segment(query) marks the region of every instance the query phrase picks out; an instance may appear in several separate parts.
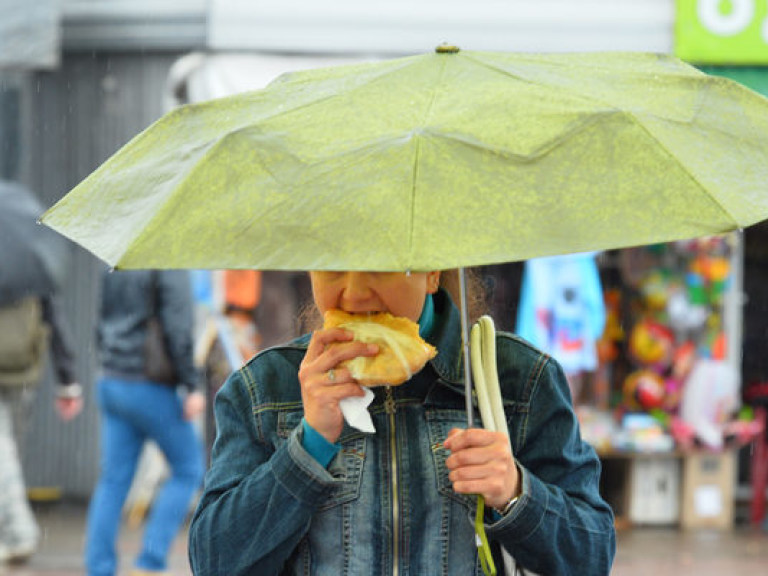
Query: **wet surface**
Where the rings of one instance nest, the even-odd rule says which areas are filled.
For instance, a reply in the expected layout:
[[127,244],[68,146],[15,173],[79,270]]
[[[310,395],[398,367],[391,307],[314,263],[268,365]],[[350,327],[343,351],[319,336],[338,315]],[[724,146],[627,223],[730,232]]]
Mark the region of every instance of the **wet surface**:
[[683,531],[672,528],[655,529],[647,528],[620,531],[618,535],[618,552],[612,575],[619,576],[690,576],[761,575],[768,574],[768,533],[743,527],[730,531]]
[[[768,574],[768,533],[743,527],[730,531],[683,531],[673,528],[641,528],[620,530],[618,534],[618,552],[612,575],[617,576],[722,576],[727,574],[750,575]],[[82,551],[86,509],[84,505],[59,503],[36,509],[43,536],[39,550],[25,565],[0,567],[0,576],[83,576]],[[141,526],[131,526],[126,523],[122,529],[120,545],[122,574],[126,574],[139,547],[141,532]],[[186,530],[175,541],[169,561],[169,569],[174,576],[191,576],[186,557]]]
[[[85,504],[69,504],[59,503],[36,508],[35,512],[41,529],[41,541],[36,553],[26,564],[18,565],[0,566],[0,576],[81,576],[85,573],[83,562],[83,555],[86,508]],[[122,526],[119,547],[121,571],[118,576],[127,574],[139,549],[142,532],[142,526],[132,526],[125,521]],[[186,529],[174,542],[169,560],[169,569],[173,576],[188,576],[192,574],[187,562]]]

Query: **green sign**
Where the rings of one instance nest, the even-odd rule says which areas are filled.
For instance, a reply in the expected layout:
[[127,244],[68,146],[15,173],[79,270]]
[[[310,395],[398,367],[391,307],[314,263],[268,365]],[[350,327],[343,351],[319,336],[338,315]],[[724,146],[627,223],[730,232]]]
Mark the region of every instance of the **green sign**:
[[705,64],[768,64],[768,0],[676,0],[676,11],[675,52],[678,57],[689,62]]

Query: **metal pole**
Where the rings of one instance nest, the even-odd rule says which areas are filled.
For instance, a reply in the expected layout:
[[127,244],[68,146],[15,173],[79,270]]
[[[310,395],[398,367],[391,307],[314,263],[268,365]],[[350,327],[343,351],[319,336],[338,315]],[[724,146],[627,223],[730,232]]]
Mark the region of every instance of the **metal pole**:
[[459,306],[461,321],[461,330],[462,346],[464,358],[465,400],[468,428],[474,428],[473,407],[472,396],[473,386],[471,374],[470,357],[469,323],[468,316],[468,301],[466,287],[465,271],[463,267],[458,269],[460,299]]

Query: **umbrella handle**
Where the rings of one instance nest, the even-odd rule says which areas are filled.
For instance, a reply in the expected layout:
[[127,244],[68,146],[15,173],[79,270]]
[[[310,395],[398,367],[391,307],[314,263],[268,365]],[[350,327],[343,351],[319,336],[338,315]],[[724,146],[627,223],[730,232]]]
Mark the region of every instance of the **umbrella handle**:
[[[474,378],[474,387],[477,395],[480,414],[483,423],[486,429],[496,430],[491,403],[491,399],[488,393],[489,386],[486,381],[486,369],[488,365],[485,356],[487,345],[484,341],[487,336],[487,322],[483,316],[472,328],[470,335],[470,355],[472,371]],[[497,572],[485,531],[484,524],[485,503],[483,495],[478,495],[475,517],[475,525],[476,543],[483,573],[487,576],[496,576]],[[492,358],[495,365],[495,354]]]
[[493,410],[491,404],[491,400],[488,393],[488,387],[485,378],[483,350],[483,329],[479,321],[472,328],[470,334],[470,355],[474,384],[474,391],[476,396],[482,424],[484,428],[495,431],[496,429]]
[[[477,324],[479,335],[479,345],[481,357],[480,368],[483,376],[475,387],[479,397],[481,393],[487,397],[487,406],[488,416],[481,414],[485,429],[503,432],[509,440],[509,432],[504,411],[498,376],[496,357],[495,328],[492,318],[486,315],[479,319]],[[474,376],[477,382],[477,371]]]

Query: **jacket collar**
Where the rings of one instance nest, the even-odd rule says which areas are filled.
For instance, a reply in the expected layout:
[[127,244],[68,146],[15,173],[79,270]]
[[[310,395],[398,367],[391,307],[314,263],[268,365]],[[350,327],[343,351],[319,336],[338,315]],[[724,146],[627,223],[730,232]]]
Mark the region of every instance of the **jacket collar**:
[[461,341],[461,329],[459,312],[449,295],[441,288],[434,296],[434,318],[431,333],[426,337],[427,341],[438,349],[438,353],[430,362],[441,380],[452,387],[457,386],[463,390],[463,363]]

